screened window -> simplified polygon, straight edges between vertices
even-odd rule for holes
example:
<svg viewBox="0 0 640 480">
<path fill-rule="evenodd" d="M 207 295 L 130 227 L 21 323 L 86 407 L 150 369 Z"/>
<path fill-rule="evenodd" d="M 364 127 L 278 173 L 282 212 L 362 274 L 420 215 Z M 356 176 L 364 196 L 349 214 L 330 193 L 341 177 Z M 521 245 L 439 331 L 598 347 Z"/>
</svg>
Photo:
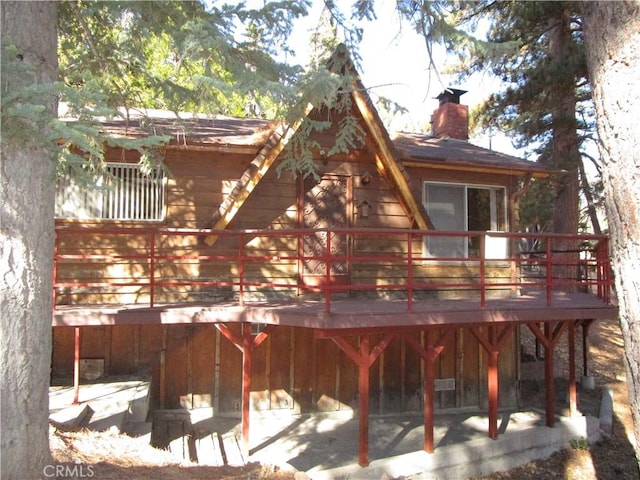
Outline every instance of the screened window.
<svg viewBox="0 0 640 480">
<path fill-rule="evenodd" d="M 443 231 L 506 231 L 506 191 L 503 187 L 457 184 L 434 183 L 424 182 L 424 205 L 436 230 Z M 474 257 L 479 256 L 480 240 L 476 237 L 472 238 L 460 237 L 428 237 L 426 244 L 426 248 L 429 255 L 436 257 Z M 500 245 L 496 245 L 492 238 L 492 248 L 501 249 Z"/>
<path fill-rule="evenodd" d="M 64 175 L 58 179 L 56 201 L 56 218 L 125 220 L 162 220 L 164 209 L 165 187 L 164 174 L 161 168 L 154 169 L 149 173 L 143 172 L 140 165 L 127 163 L 108 163 L 106 175 L 98 177 L 87 175 L 81 181 L 78 173 L 71 169 Z"/>
</svg>

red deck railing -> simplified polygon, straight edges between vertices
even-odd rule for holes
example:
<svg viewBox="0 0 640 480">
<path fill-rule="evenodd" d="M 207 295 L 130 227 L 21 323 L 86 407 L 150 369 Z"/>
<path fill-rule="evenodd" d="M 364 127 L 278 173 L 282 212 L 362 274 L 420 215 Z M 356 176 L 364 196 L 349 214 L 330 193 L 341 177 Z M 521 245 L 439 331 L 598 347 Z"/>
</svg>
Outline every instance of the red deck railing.
<svg viewBox="0 0 640 480">
<path fill-rule="evenodd" d="M 611 280 L 608 240 L 607 236 L 487 232 L 454 232 L 389 229 L 253 230 L 212 232 L 207 230 L 156 228 L 101 228 L 57 227 L 54 266 L 54 305 L 84 303 L 131 303 L 153 305 L 192 301 L 201 293 L 218 295 L 222 292 L 241 304 L 257 291 L 288 294 L 309 291 L 322 293 L 327 311 L 331 309 L 332 295 L 339 292 L 367 292 L 394 291 L 403 293 L 410 311 L 417 292 L 451 290 L 476 292 L 481 307 L 486 306 L 488 293 L 497 289 L 537 288 L 546 290 L 547 304 L 551 305 L 553 290 L 579 288 L 594 294 L 607 303 L 611 302 Z M 427 253 L 427 242 L 438 237 L 460 242 L 466 256 L 433 256 Z M 108 292 L 114 298 L 120 295 L 128 301 L 101 300 Z"/>
</svg>

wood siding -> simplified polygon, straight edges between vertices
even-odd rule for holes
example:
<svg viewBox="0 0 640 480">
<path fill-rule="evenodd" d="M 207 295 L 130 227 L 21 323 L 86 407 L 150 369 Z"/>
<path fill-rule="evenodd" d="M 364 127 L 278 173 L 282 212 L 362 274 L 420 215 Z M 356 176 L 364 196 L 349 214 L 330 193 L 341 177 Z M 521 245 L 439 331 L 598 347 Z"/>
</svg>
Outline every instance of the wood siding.
<svg viewBox="0 0 640 480">
<path fill-rule="evenodd" d="M 148 375 L 152 377 L 152 403 L 155 408 L 185 408 L 212 407 L 217 414 L 239 412 L 241 399 L 242 355 L 239 349 L 221 335 L 213 324 L 156 326 L 148 325 L 82 327 L 81 358 L 104 359 L 105 375 Z M 289 410 L 294 413 L 351 409 L 357 407 L 358 368 L 330 339 L 315 339 L 312 330 L 282 326 L 275 328 L 264 343 L 254 351 L 252 361 L 251 408 L 255 410 Z M 422 365 L 419 357 L 401 337 L 396 337 L 370 369 L 372 411 L 381 413 L 405 411 L 420 411 L 422 407 L 421 387 Z M 440 409 L 466 407 L 484 408 L 486 392 L 485 354 L 468 330 L 460 329 L 446 346 L 436 365 L 436 378 L 455 380 L 455 389 L 437 392 L 435 407 Z M 74 331 L 73 327 L 57 327 L 53 329 L 54 347 L 52 373 L 54 379 L 70 378 L 73 371 L 73 351 Z M 500 406 L 515 406 L 515 342 L 509 342 L 500 355 Z M 231 330 L 240 335 L 240 325 L 230 325 Z M 372 334 L 371 342 L 380 339 Z M 349 341 L 355 346 L 355 337 Z"/>
</svg>

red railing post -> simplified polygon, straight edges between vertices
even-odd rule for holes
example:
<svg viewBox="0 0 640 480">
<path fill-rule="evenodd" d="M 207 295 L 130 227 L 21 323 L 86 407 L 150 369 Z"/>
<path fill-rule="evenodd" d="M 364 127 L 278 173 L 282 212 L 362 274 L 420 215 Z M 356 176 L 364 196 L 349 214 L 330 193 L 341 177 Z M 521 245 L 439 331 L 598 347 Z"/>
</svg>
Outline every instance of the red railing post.
<svg viewBox="0 0 640 480">
<path fill-rule="evenodd" d="M 59 232 L 56 230 L 54 230 L 54 250 L 53 265 L 53 269 L 52 276 L 53 274 L 52 297 L 52 301 L 53 309 L 56 310 L 57 300 L 57 292 L 56 285 L 57 281 L 58 263 L 58 256 L 59 236 Z"/>
<path fill-rule="evenodd" d="M 325 262 L 325 271 L 326 277 L 324 286 L 325 292 L 325 312 L 330 314 L 331 290 L 331 260 L 330 262 L 331 254 L 331 231 L 326 229 L 326 239 Z"/>
<path fill-rule="evenodd" d="M 408 264 L 407 267 L 407 292 L 408 310 L 411 311 L 413 303 L 413 267 L 412 250 L 412 246 L 413 236 L 411 232 L 408 232 L 407 237 L 407 260 Z"/>
<path fill-rule="evenodd" d="M 242 307 L 244 304 L 244 233 L 240 232 L 239 236 L 238 259 L 239 289 L 239 303 Z"/>
<path fill-rule="evenodd" d="M 552 250 L 552 244 L 551 237 L 547 237 L 546 248 L 546 290 L 547 306 L 550 306 L 552 303 L 552 293 L 553 273 Z"/>
<path fill-rule="evenodd" d="M 156 246 L 156 230 L 151 230 L 150 245 L 150 261 L 149 266 L 150 270 L 149 274 L 150 284 L 150 307 L 153 308 L 155 303 L 155 268 Z"/>
<path fill-rule="evenodd" d="M 485 235 L 480 233 L 479 238 L 480 260 L 480 293 L 481 307 L 484 308 L 486 307 L 486 275 L 485 252 Z"/>
</svg>

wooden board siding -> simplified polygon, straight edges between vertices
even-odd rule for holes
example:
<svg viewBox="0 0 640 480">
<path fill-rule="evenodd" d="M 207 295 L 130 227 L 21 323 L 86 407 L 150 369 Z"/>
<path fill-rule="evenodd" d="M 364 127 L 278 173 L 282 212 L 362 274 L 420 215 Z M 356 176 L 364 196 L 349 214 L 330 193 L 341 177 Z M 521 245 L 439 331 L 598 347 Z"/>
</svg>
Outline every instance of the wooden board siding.
<svg viewBox="0 0 640 480">
<path fill-rule="evenodd" d="M 242 353 L 229 341 L 220 335 L 213 324 L 191 325 L 143 325 L 82 327 L 81 358 L 105 358 L 105 375 L 152 375 L 152 405 L 156 408 L 186 408 L 209 407 L 218 412 L 239 413 L 241 394 Z M 357 408 L 358 384 L 358 368 L 331 339 L 315 339 L 312 330 L 288 327 L 276 327 L 264 343 L 254 350 L 252 361 L 251 408 L 255 410 L 288 410 L 297 413 Z M 371 408 L 373 412 L 422 411 L 421 383 L 423 377 L 421 360 L 401 337 L 396 337 L 371 367 Z M 483 393 L 486 389 L 486 376 L 482 367 L 484 351 L 478 348 L 478 341 L 467 330 L 458 330 L 457 335 L 450 339 L 436 365 L 436 379 L 455 379 L 455 390 L 440 391 L 436 396 L 435 408 L 483 407 Z M 53 331 L 54 344 L 52 372 L 55 377 L 70 377 L 73 370 L 73 327 L 55 327 Z M 515 405 L 515 342 L 512 338 L 500 355 L 500 406 Z M 371 335 L 370 341 L 373 345 L 381 339 L 381 335 Z M 229 325 L 232 332 L 240 334 L 240 325 Z M 357 346 L 357 337 L 347 337 L 351 346 Z M 411 333 L 420 341 L 421 333 Z"/>
</svg>

